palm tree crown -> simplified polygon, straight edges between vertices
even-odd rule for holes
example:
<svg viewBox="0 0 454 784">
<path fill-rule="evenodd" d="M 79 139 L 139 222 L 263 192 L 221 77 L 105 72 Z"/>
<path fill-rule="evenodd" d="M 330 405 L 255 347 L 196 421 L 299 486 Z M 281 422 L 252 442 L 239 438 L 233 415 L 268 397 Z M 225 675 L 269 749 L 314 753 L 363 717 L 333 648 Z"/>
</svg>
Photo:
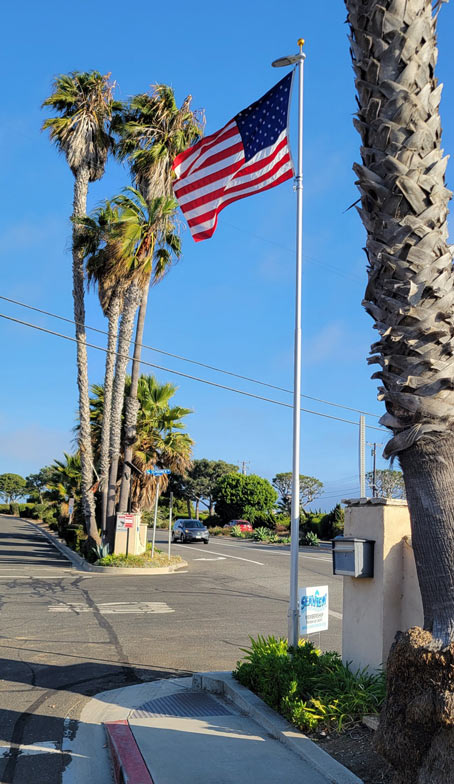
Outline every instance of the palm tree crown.
<svg viewBox="0 0 454 784">
<path fill-rule="evenodd" d="M 74 175 L 81 166 L 87 166 L 90 181 L 95 181 L 102 176 L 109 151 L 112 147 L 113 140 L 110 134 L 110 123 L 113 113 L 121 108 L 120 103 L 113 100 L 112 95 L 115 85 L 109 81 L 110 74 L 102 75 L 98 71 L 82 72 L 75 71 L 69 74 L 62 74 L 56 77 L 53 83 L 53 93 L 42 103 L 43 107 L 50 107 L 58 112 L 58 116 L 47 119 L 43 124 L 43 130 L 49 129 L 51 139 L 66 156 L 69 165 Z"/>
<path fill-rule="evenodd" d="M 132 98 L 128 107 L 122 116 L 118 115 L 113 126 L 119 137 L 117 153 L 122 160 L 126 159 L 130 165 L 132 174 L 140 191 L 148 198 L 159 195 L 169 196 L 171 192 L 171 167 L 174 159 L 179 153 L 199 140 L 203 133 L 204 121 L 203 113 L 190 110 L 191 96 L 187 97 L 179 109 L 172 88 L 163 84 L 156 84 L 151 94 L 146 93 L 137 95 Z"/>
</svg>

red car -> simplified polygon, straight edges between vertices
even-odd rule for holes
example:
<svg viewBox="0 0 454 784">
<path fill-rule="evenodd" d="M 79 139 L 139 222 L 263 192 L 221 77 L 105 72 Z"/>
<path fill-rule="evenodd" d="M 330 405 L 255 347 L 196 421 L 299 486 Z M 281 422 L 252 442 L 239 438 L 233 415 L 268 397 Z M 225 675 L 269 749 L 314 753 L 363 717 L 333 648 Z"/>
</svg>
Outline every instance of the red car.
<svg viewBox="0 0 454 784">
<path fill-rule="evenodd" d="M 239 519 L 241 520 L 232 520 L 227 524 L 224 525 L 224 528 L 228 528 L 238 526 L 242 532 L 252 532 L 253 528 L 249 521 Z"/>
</svg>

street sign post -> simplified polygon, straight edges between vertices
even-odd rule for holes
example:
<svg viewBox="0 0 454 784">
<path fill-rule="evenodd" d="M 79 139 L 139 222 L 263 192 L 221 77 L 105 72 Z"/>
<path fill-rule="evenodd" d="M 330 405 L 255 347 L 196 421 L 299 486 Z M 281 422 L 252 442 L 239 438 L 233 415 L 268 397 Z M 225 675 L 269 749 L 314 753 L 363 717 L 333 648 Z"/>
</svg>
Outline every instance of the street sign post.
<svg viewBox="0 0 454 784">
<path fill-rule="evenodd" d="M 299 604 L 300 634 L 305 635 L 323 631 L 328 629 L 328 586 L 318 586 L 316 587 L 307 587 L 299 589 Z"/>
<path fill-rule="evenodd" d="M 171 536 L 172 524 L 173 502 L 173 494 L 174 493 L 170 492 L 169 515 L 169 520 L 168 543 L 168 557 L 170 560 L 171 552 Z"/>
</svg>

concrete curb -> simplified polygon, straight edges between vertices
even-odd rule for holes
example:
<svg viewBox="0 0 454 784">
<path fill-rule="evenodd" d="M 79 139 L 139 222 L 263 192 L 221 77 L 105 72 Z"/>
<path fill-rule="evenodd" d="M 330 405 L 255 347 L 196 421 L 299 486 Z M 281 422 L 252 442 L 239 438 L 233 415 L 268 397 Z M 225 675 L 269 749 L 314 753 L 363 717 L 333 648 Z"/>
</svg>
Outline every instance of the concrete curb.
<svg viewBox="0 0 454 784">
<path fill-rule="evenodd" d="M 146 765 L 127 720 L 119 720 L 112 722 L 107 722 L 104 724 L 113 765 L 114 776 L 116 784 L 154 784 L 153 780 Z"/>
<path fill-rule="evenodd" d="M 65 728 L 62 746 L 63 753 L 71 760 L 62 772 L 62 784 L 79 784 L 91 782 L 98 784 L 113 784 L 112 760 L 106 740 L 105 724 L 120 721 L 126 721 L 130 712 L 152 699 L 191 688 L 192 677 L 184 676 L 135 684 L 101 692 L 88 700 L 77 719 L 67 716 L 65 720 Z"/>
<path fill-rule="evenodd" d="M 44 535 L 56 548 L 65 557 L 80 571 L 89 572 L 94 572 L 111 576 L 136 575 L 148 576 L 153 575 L 171 574 L 188 566 L 186 561 L 166 567 L 145 568 L 139 567 L 120 567 L 98 566 L 90 564 L 83 558 L 69 547 L 43 523 L 40 524 L 24 518 L 19 518 L 34 527 Z"/>
<path fill-rule="evenodd" d="M 236 681 L 230 672 L 219 671 L 194 674 L 192 682 L 195 688 L 222 695 L 228 700 L 232 701 L 242 712 L 249 716 L 259 724 L 274 738 L 281 742 L 322 775 L 332 784 L 363 784 L 362 780 L 333 758 L 302 733 L 297 730 L 278 714 L 263 702 L 259 697 Z"/>
</svg>

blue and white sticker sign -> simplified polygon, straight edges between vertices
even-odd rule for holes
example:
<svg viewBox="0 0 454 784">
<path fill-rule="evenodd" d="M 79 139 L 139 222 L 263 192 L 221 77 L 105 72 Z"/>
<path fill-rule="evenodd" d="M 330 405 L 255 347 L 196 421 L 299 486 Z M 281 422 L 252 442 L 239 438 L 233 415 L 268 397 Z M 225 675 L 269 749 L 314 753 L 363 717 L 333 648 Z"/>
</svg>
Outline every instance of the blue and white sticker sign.
<svg viewBox="0 0 454 784">
<path fill-rule="evenodd" d="M 323 631 L 328 629 L 328 586 L 318 586 L 316 587 L 307 587 L 299 589 L 300 634 L 306 635 L 311 633 Z"/>
</svg>

